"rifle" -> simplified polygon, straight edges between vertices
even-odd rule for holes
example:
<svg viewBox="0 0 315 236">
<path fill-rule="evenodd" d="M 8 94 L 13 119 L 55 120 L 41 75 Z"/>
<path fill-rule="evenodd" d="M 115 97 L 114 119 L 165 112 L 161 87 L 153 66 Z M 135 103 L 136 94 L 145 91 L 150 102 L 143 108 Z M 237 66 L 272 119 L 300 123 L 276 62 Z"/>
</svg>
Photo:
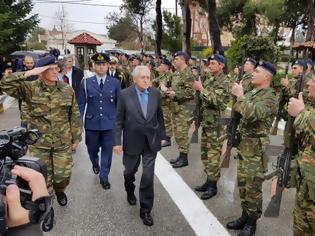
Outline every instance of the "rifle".
<svg viewBox="0 0 315 236">
<path fill-rule="evenodd" d="M 279 122 L 284 115 L 285 117 L 285 112 L 284 107 L 287 101 L 286 101 L 284 92 L 285 90 L 285 88 L 283 87 L 280 92 L 278 104 L 278 109 L 277 113 L 276 118 L 270 132 L 271 135 L 277 135 L 278 127 Z M 288 75 L 288 70 L 290 61 L 289 61 L 285 68 L 285 77 L 289 76 Z"/>
<path fill-rule="evenodd" d="M 285 188 L 289 187 L 290 173 L 290 166 L 294 148 L 295 141 L 295 131 L 293 127 L 294 120 L 295 118 L 289 115 L 286 127 L 286 131 L 288 132 L 288 139 L 284 143 L 285 148 L 281 154 L 277 158 L 277 164 L 276 169 L 274 172 L 264 176 L 265 181 L 272 178 L 272 177 L 277 176 L 276 181 L 277 179 L 275 192 L 272 196 L 270 202 L 267 207 L 264 213 L 264 217 L 275 217 L 279 216 L 280 209 L 282 197 L 282 193 Z M 303 71 L 296 83 L 296 92 L 295 97 L 298 98 L 299 93 L 303 90 L 303 86 L 306 68 L 305 65 Z"/>
<path fill-rule="evenodd" d="M 220 167 L 225 168 L 229 168 L 229 165 L 231 153 L 232 148 L 237 146 L 237 142 L 236 133 L 240 120 L 240 115 L 235 111 L 233 107 L 236 102 L 237 99 L 234 95 L 232 99 L 232 103 L 231 118 L 229 124 L 227 125 L 226 134 L 219 138 L 218 141 L 220 142 L 226 139 L 227 140 L 226 145 L 224 143 L 224 150 L 221 158 L 222 160 L 220 166 Z M 244 72 L 244 57 L 242 60 L 242 65 L 236 81 L 238 84 L 242 80 Z"/>
<path fill-rule="evenodd" d="M 195 130 L 192 135 L 191 139 L 191 143 L 198 143 L 198 135 L 199 137 L 198 130 L 200 125 L 201 107 L 201 103 L 200 92 L 198 91 L 196 91 L 195 100 L 196 105 L 194 113 L 195 128 L 196 126 Z M 201 81 L 201 64 L 200 65 L 199 63 L 198 72 L 198 78 L 194 79 L 197 81 Z M 200 58 L 200 63 L 201 63 L 201 59 Z"/>
</svg>

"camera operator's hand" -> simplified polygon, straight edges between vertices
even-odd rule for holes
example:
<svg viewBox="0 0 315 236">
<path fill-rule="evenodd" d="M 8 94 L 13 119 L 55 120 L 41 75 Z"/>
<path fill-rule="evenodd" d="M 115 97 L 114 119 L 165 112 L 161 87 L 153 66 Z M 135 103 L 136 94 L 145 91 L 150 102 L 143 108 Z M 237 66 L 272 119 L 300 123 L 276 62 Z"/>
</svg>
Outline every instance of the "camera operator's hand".
<svg viewBox="0 0 315 236">
<path fill-rule="evenodd" d="M 20 198 L 20 194 L 19 190 L 17 186 L 12 184 L 7 187 L 6 193 L 6 197 L 8 209 L 7 223 L 8 227 L 14 227 L 26 224 L 30 222 L 29 217 L 29 211 L 21 206 Z M 32 169 L 16 165 L 12 170 L 12 174 L 16 175 L 28 182 L 29 186 L 33 193 L 32 198 L 32 202 L 41 197 L 50 196 L 47 189 L 45 180 L 42 174 Z"/>
</svg>

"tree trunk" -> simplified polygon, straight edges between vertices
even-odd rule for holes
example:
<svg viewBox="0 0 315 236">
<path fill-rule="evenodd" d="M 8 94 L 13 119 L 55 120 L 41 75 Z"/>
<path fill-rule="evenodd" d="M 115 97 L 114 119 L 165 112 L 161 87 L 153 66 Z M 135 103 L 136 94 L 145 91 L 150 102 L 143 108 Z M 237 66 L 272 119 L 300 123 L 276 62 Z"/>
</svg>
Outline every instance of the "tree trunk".
<svg viewBox="0 0 315 236">
<path fill-rule="evenodd" d="M 305 42 L 309 41 L 314 40 L 315 33 L 314 20 L 315 13 L 314 2 L 313 0 L 307 0 L 307 11 L 308 25 L 308 29 Z"/>
<path fill-rule="evenodd" d="M 296 26 L 294 23 L 294 27 L 292 24 L 292 33 L 290 39 L 290 58 L 293 58 L 294 54 L 293 56 L 293 48 L 295 41 L 295 36 Z"/>
<path fill-rule="evenodd" d="M 141 49 L 141 53 L 143 53 L 144 48 L 143 35 L 143 31 L 144 17 L 145 16 L 141 15 L 140 20 L 140 39 L 139 37 Z"/>
<path fill-rule="evenodd" d="M 191 18 L 189 4 L 189 0 L 181 0 L 179 4 L 180 4 L 182 10 L 183 28 L 183 37 L 182 46 L 182 50 L 188 54 L 191 55 L 191 44 L 190 40 L 191 36 Z"/>
<path fill-rule="evenodd" d="M 157 0 L 156 3 L 156 22 L 157 26 L 156 39 L 156 54 L 159 56 L 161 56 L 161 51 L 162 33 L 162 19 L 161 4 L 161 0 Z"/>
<path fill-rule="evenodd" d="M 213 53 L 217 53 L 224 54 L 223 47 L 222 49 L 221 37 L 220 39 L 221 32 L 219 24 L 217 19 L 216 12 L 216 0 L 208 0 L 208 19 L 210 35 L 211 44 L 213 51 Z"/>
</svg>

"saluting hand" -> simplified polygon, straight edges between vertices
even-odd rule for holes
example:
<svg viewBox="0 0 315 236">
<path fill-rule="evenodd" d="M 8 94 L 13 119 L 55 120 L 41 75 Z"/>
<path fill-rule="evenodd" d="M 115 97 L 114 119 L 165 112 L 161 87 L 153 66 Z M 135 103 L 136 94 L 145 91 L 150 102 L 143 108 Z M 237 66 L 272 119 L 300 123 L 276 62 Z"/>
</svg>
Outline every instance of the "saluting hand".
<svg viewBox="0 0 315 236">
<path fill-rule="evenodd" d="M 240 97 L 244 95 L 243 86 L 242 87 L 242 82 L 241 80 L 240 84 L 236 83 L 233 84 L 232 89 L 232 94 L 237 97 Z"/>
<path fill-rule="evenodd" d="M 38 67 L 37 67 L 31 70 L 25 72 L 25 76 L 27 77 L 34 76 L 38 75 L 47 70 L 50 68 L 50 65 L 46 65 L 48 66 Z"/>
<path fill-rule="evenodd" d="M 113 150 L 115 154 L 120 155 L 123 151 L 122 146 L 121 145 L 117 145 L 113 147 Z"/>
<path fill-rule="evenodd" d="M 298 99 L 291 97 L 288 104 L 288 113 L 293 117 L 295 117 L 299 115 L 305 108 L 305 107 L 303 99 L 303 92 L 300 92 L 298 98 Z"/>
</svg>

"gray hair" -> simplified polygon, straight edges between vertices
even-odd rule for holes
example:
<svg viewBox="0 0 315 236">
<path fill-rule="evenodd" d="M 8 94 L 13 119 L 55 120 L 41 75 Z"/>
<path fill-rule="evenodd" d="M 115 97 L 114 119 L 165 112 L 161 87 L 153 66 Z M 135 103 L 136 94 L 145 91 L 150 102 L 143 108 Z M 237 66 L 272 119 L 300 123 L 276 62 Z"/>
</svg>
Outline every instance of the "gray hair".
<svg viewBox="0 0 315 236">
<path fill-rule="evenodd" d="M 149 77 L 150 75 L 150 71 L 148 67 L 143 65 L 138 65 L 140 66 L 136 66 L 132 72 L 132 77 L 135 78 L 139 76 L 141 71 L 143 70 L 147 70 L 149 73 Z"/>
</svg>

